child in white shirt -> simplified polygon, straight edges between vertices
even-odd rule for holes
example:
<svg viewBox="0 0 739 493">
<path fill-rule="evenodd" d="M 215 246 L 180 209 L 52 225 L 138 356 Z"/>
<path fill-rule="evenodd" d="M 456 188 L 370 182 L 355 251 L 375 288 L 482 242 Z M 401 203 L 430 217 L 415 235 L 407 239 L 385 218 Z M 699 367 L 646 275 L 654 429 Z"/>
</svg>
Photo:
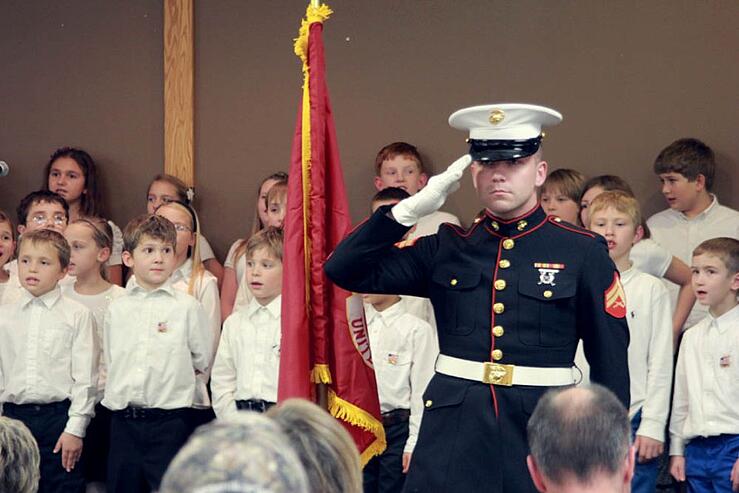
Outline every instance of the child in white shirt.
<svg viewBox="0 0 739 493">
<path fill-rule="evenodd" d="M 70 256 L 69 245 L 58 231 L 42 230 L 24 233 L 19 243 L 18 266 L 19 277 L 24 290 L 22 297 L 15 303 L 0 306 L 0 402 L 5 416 L 20 420 L 30 429 L 39 446 L 41 461 L 40 491 L 84 492 L 85 486 L 82 467 L 75 467 L 81 456 L 86 429 L 94 413 L 99 353 L 95 335 L 94 320 L 89 310 L 77 302 L 62 295 L 58 283 L 66 274 Z"/>
<path fill-rule="evenodd" d="M 0 305 L 13 302 L 19 299 L 22 291 L 16 272 L 12 272 L 6 271 L 4 267 L 14 256 L 16 243 L 15 238 L 15 232 L 11 218 L 4 212 L 0 210 Z"/>
<path fill-rule="evenodd" d="M 387 443 L 387 447 L 383 454 L 372 458 L 363 471 L 365 492 L 396 492 L 401 490 L 410 464 L 422 418 L 424 405 L 422 396 L 434 372 L 434 365 L 439 351 L 436 333 L 428 323 L 408 312 L 403 299 L 396 295 L 364 294 L 364 298 L 369 340 L 375 371 L 380 405 Z"/>
<path fill-rule="evenodd" d="M 670 473 L 679 481 L 687 480 L 690 492 L 723 492 L 739 491 L 739 303 L 736 298 L 739 288 L 739 239 L 722 237 L 704 241 L 694 250 L 692 260 L 693 286 L 698 302 L 709 308 L 708 316 L 696 325 L 686 331 L 682 340 L 677 363 L 670 432 Z"/>
<path fill-rule="evenodd" d="M 673 356 L 671 317 L 671 306 L 668 291 L 658 279 L 635 268 L 630 258 L 631 247 L 638 241 L 643 233 L 639 205 L 635 198 L 622 191 L 609 191 L 598 195 L 590 204 L 590 229 L 606 238 L 610 256 L 619 271 L 626 296 L 626 310 L 630 336 L 628 355 L 631 402 L 629 412 L 637 457 L 637 462 L 632 483 L 632 492 L 637 493 L 651 493 L 655 492 L 659 466 L 658 457 L 663 453 L 669 406 Z"/>
<path fill-rule="evenodd" d="M 211 376 L 211 388 L 213 396 L 213 405 L 218 419 L 235 415 L 241 408 L 262 412 L 274 405 L 277 399 L 277 393 L 280 359 L 281 323 L 282 259 L 283 238 L 282 231 L 273 227 L 268 227 L 253 235 L 247 242 L 245 248 L 246 269 L 244 280 L 252 295 L 251 301 L 245 306 L 238 309 L 226 319 Z"/>
<path fill-rule="evenodd" d="M 169 280 L 175 266 L 177 232 L 173 224 L 165 218 L 154 215 L 144 215 L 134 219 L 125 227 L 123 259 L 126 266 L 132 269 L 136 278 L 126 289 L 125 295 L 113 300 L 106 315 L 103 334 L 105 359 L 108 375 L 102 404 L 112 411 L 110 449 L 107 478 L 107 493 L 157 490 L 165 470 L 190 433 L 189 413 L 195 394 L 197 372 L 206 373 L 211 356 L 211 334 L 204 310 L 196 299 L 173 288 Z"/>
<path fill-rule="evenodd" d="M 69 273 L 75 280 L 73 284 L 62 285 L 62 294 L 79 302 L 90 310 L 95 319 L 97 343 L 102 344 L 102 333 L 107 309 L 112 300 L 125 294 L 125 289 L 108 281 L 106 267 L 112 251 L 114 234 L 111 226 L 105 219 L 96 217 L 82 217 L 71 222 L 64 233 L 71 250 Z M 101 350 L 98 365 L 99 372 L 95 412 L 95 416 L 88 427 L 83 453 L 85 476 L 91 490 L 99 491 L 104 487 L 107 465 L 107 456 L 109 445 L 110 412 L 98 402 L 102 400 L 107 374 L 104 363 L 104 356 Z"/>
</svg>

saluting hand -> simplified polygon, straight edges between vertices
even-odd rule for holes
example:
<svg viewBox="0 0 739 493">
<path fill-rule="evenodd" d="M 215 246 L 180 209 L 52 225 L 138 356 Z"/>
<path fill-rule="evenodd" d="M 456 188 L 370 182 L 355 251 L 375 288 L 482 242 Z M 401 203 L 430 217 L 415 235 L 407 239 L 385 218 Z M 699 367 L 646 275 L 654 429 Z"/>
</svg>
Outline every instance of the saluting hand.
<svg viewBox="0 0 739 493">
<path fill-rule="evenodd" d="M 426 186 L 414 195 L 401 201 L 391 209 L 392 215 L 397 222 L 405 226 L 411 226 L 417 223 L 419 219 L 438 210 L 444 203 L 448 195 L 459 188 L 459 182 L 465 170 L 472 162 L 472 157 L 468 154 L 458 159 L 443 172 L 430 178 Z"/>
<path fill-rule="evenodd" d="M 83 440 L 76 436 L 66 432 L 63 432 L 60 436 L 52 452 L 56 455 L 61 449 L 62 455 L 61 459 L 63 468 L 68 472 L 71 472 L 80 458 L 83 446 Z"/>
</svg>

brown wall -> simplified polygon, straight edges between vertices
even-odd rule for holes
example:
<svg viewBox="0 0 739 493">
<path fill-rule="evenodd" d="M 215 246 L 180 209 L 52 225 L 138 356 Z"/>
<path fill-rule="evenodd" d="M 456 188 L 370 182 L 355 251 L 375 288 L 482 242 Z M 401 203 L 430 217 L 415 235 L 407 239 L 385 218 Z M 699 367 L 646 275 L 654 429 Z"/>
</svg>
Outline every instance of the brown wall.
<svg viewBox="0 0 739 493">
<path fill-rule="evenodd" d="M 459 107 L 490 102 L 529 102 L 550 105 L 565 114 L 563 125 L 549 131 L 545 152 L 552 167 L 574 167 L 588 174 L 615 173 L 628 178 L 649 214 L 663 207 L 650 166 L 658 150 L 681 136 L 697 136 L 711 145 L 720 157 L 716 191 L 724 203 L 739 209 L 738 67 L 737 60 L 739 4 L 733 0 L 625 2 L 494 0 L 399 2 L 388 0 L 334 0 L 335 15 L 325 25 L 328 79 L 354 219 L 364 216 L 372 192 L 373 158 L 380 146 L 395 140 L 407 140 L 419 146 L 436 172 L 465 151 L 464 136 L 446 125 L 447 116 Z M 0 179 L 0 208 L 13 210 L 21 197 L 39 185 L 41 168 L 54 148 L 68 143 L 88 149 L 101 164 L 112 218 L 121 225 L 144 208 L 144 194 L 149 178 L 162 169 L 162 6 L 156 1 L 69 0 L 64 2 L 0 2 L 0 158 L 12 166 L 11 176 Z M 268 1 L 196 1 L 196 157 L 197 199 L 207 235 L 222 257 L 231 242 L 250 227 L 257 181 L 264 175 L 287 166 L 301 83 L 300 64 L 292 52 L 292 41 L 308 0 Z M 478 208 L 468 179 L 446 208 L 468 220 Z"/>
</svg>

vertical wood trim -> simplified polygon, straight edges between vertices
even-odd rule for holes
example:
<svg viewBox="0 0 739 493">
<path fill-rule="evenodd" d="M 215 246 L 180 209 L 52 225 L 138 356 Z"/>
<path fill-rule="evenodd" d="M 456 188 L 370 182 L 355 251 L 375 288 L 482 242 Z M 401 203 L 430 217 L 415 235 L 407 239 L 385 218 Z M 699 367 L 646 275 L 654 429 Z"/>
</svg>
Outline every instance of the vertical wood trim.
<svg viewBox="0 0 739 493">
<path fill-rule="evenodd" d="M 178 177 L 190 186 L 194 185 L 195 170 L 194 165 L 194 23 L 193 0 L 164 0 L 164 172 Z"/>
</svg>

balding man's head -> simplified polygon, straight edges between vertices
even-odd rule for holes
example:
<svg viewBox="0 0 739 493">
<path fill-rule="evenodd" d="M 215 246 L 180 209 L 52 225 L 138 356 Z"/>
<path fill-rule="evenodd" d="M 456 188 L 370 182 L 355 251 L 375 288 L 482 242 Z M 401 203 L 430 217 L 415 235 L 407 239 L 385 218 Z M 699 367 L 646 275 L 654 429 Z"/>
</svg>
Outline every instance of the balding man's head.
<svg viewBox="0 0 739 493">
<path fill-rule="evenodd" d="M 570 481 L 587 484 L 597 477 L 621 477 L 629 461 L 630 441 L 630 424 L 626 409 L 610 391 L 598 385 L 550 391 L 541 398 L 528 424 L 528 437 L 533 463 L 529 465 L 533 475 L 537 472 L 551 483 L 560 484 Z"/>
</svg>

